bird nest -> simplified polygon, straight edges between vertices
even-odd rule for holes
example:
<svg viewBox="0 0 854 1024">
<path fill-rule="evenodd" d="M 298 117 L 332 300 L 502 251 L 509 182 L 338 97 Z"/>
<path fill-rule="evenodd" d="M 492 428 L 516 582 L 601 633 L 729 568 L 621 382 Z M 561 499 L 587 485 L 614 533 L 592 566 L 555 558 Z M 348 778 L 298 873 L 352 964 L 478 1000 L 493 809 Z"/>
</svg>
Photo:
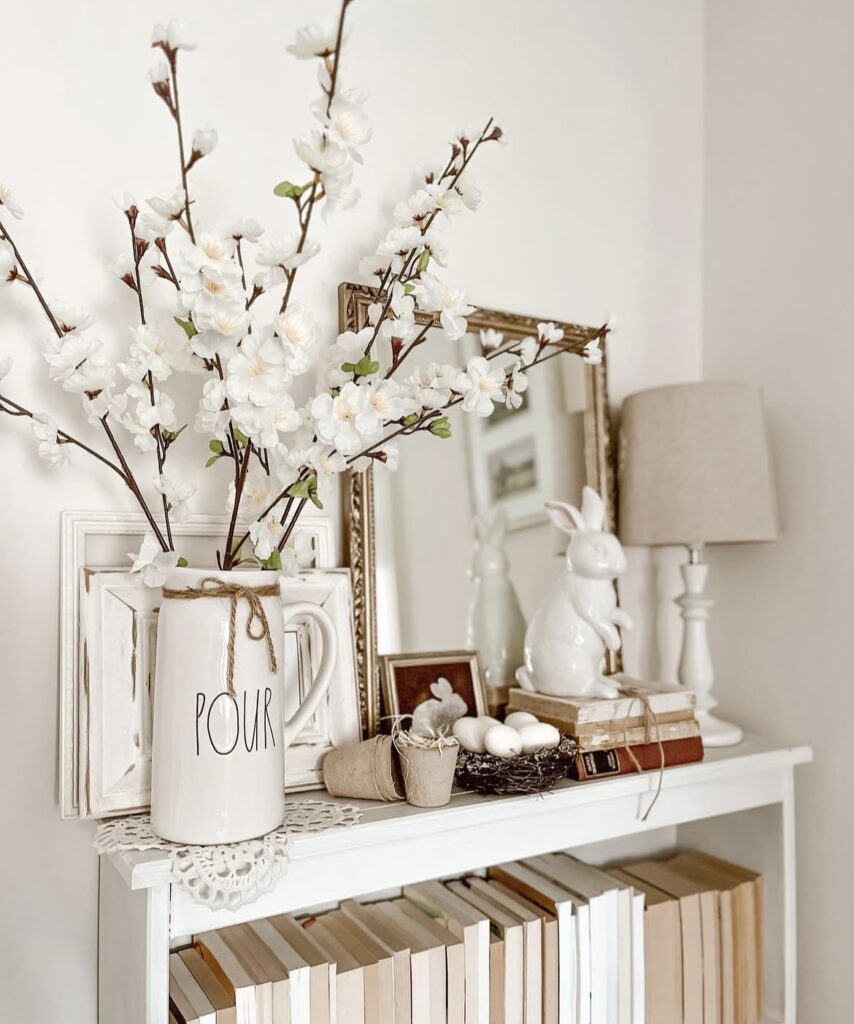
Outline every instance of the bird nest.
<svg viewBox="0 0 854 1024">
<path fill-rule="evenodd" d="M 508 758 L 462 750 L 457 759 L 455 781 L 460 787 L 481 794 L 512 795 L 533 794 L 547 791 L 567 776 L 568 770 L 574 761 L 579 749 L 577 741 L 563 733 L 558 747 Z"/>
</svg>

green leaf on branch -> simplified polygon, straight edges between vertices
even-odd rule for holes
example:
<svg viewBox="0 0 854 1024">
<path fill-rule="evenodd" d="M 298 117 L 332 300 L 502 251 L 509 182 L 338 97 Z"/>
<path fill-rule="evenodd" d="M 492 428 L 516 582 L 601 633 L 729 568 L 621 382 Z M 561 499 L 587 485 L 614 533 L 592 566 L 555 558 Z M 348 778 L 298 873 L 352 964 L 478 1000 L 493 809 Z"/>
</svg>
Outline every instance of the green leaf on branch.
<svg viewBox="0 0 854 1024">
<path fill-rule="evenodd" d="M 173 443 L 187 428 L 188 424 L 185 424 L 176 431 L 164 430 L 162 432 L 163 437 L 167 444 Z"/>
<path fill-rule="evenodd" d="M 249 441 L 248 437 L 239 430 L 237 428 L 233 428 L 234 435 L 236 440 L 245 447 L 248 445 Z"/>
<path fill-rule="evenodd" d="M 371 359 L 366 355 L 355 364 L 354 373 L 359 376 L 369 376 L 378 372 L 380 368 L 379 362 Z"/>
<path fill-rule="evenodd" d="M 173 319 L 184 331 L 188 339 L 192 339 L 198 332 L 195 326 L 190 319 L 183 319 L 175 315 Z"/>
<path fill-rule="evenodd" d="M 311 182 L 300 186 L 286 180 L 277 184 L 272 191 L 278 197 L 297 199 L 311 187 Z"/>
<path fill-rule="evenodd" d="M 342 363 L 340 368 L 342 372 L 351 374 L 355 372 L 356 368 L 356 364 L 351 362 Z"/>
<path fill-rule="evenodd" d="M 448 417 L 444 416 L 431 422 L 428 428 L 431 433 L 438 437 L 445 439 L 450 438 L 452 434 L 451 425 Z"/>
<path fill-rule="evenodd" d="M 288 489 L 287 495 L 304 500 L 309 500 L 319 509 L 323 509 L 323 505 L 318 496 L 318 487 L 316 473 L 303 480 L 297 482 Z"/>
<path fill-rule="evenodd" d="M 224 448 L 223 442 L 217 439 L 214 439 L 209 442 L 209 450 L 217 455 L 223 454 Z"/>
<path fill-rule="evenodd" d="M 430 253 L 429 249 L 424 249 L 420 255 L 416 267 L 418 273 L 426 271 L 430 260 Z"/>
<path fill-rule="evenodd" d="M 417 423 L 420 417 L 416 414 L 410 414 L 403 419 L 403 424 L 406 428 L 412 426 Z"/>
<path fill-rule="evenodd" d="M 404 293 L 407 295 L 411 294 L 415 291 L 415 287 L 412 283 L 407 283 L 404 287 Z"/>
<path fill-rule="evenodd" d="M 176 563 L 177 567 L 188 567 L 189 563 L 187 559 L 183 557 L 179 557 Z"/>
<path fill-rule="evenodd" d="M 263 568 L 273 570 L 281 570 L 282 566 L 281 555 L 278 549 L 274 549 L 270 556 L 265 560 L 262 563 Z"/>
<path fill-rule="evenodd" d="M 215 464 L 223 456 L 219 455 L 213 455 L 207 460 L 205 464 L 205 468 L 209 468 Z"/>
</svg>

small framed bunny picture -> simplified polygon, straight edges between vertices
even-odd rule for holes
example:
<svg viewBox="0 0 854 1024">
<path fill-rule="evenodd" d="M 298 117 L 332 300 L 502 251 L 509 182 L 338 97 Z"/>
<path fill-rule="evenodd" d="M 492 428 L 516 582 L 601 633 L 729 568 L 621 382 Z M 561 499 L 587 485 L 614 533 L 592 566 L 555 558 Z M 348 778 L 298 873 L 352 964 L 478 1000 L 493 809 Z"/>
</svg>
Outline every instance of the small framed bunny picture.
<svg viewBox="0 0 854 1024">
<path fill-rule="evenodd" d="M 477 653 L 470 651 L 451 651 L 430 653 L 385 655 L 380 658 L 381 677 L 385 716 L 390 721 L 400 716 L 411 717 L 411 730 L 420 735 L 436 734 L 443 728 L 449 733 L 456 719 L 467 715 L 478 716 L 487 714 L 487 706 Z"/>
</svg>

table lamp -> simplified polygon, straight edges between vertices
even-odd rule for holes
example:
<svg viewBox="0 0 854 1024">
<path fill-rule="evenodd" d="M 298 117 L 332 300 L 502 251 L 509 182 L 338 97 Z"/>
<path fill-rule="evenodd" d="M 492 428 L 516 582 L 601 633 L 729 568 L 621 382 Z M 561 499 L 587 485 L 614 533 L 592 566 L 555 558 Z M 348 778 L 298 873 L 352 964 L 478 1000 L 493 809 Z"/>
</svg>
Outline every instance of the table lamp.
<svg viewBox="0 0 854 1024">
<path fill-rule="evenodd" d="M 681 569 L 686 591 L 677 600 L 684 622 L 683 643 L 679 665 L 679 683 L 697 693 L 697 714 L 705 746 L 728 746 L 741 742 L 742 730 L 709 713 L 718 704 L 711 694 L 714 676 L 706 628 L 713 601 L 703 595 L 708 569 L 702 557 L 705 544 L 768 541 L 777 538 L 776 505 L 760 393 L 756 387 L 746 383 L 696 382 L 656 388 L 629 396 L 623 404 L 620 431 L 619 482 L 619 537 L 628 546 L 687 546 L 690 557 Z"/>
</svg>

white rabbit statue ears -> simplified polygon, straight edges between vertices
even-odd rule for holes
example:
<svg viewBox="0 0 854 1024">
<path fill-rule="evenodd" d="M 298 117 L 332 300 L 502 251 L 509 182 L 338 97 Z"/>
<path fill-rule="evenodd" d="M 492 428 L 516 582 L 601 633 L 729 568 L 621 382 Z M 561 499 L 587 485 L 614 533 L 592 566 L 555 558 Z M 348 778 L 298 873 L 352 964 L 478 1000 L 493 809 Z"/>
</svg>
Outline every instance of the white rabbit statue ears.
<svg viewBox="0 0 854 1024">
<path fill-rule="evenodd" d="M 551 520 L 558 528 L 571 535 L 577 530 L 601 531 L 604 525 L 605 513 L 604 502 L 598 493 L 591 487 L 585 486 L 582 493 L 582 507 L 580 511 L 570 504 L 556 501 L 546 501 L 545 507 Z"/>
</svg>

